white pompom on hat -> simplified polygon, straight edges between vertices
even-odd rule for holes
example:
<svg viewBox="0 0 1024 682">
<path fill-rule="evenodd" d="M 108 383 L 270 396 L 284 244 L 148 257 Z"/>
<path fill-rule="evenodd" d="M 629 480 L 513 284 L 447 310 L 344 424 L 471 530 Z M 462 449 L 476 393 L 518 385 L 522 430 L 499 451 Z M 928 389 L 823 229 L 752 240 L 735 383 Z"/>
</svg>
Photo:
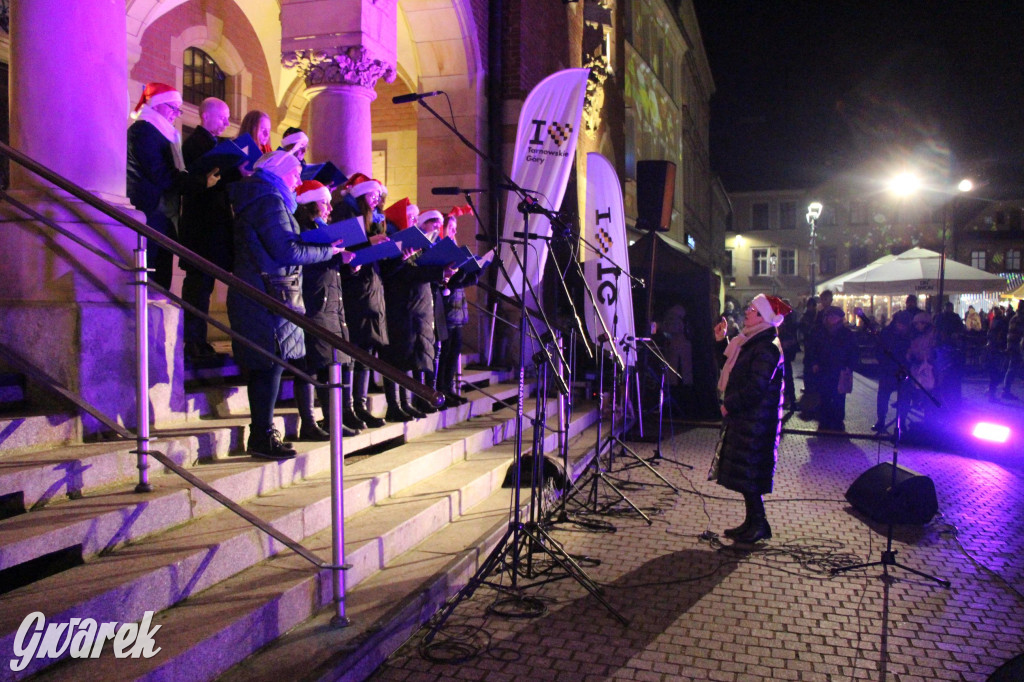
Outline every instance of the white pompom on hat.
<svg viewBox="0 0 1024 682">
<path fill-rule="evenodd" d="M 773 326 L 777 327 L 781 325 L 786 315 L 793 309 L 779 298 L 774 296 L 766 296 L 763 294 L 758 294 L 751 302 L 764 320 Z"/>
<path fill-rule="evenodd" d="M 331 194 L 329 188 L 318 181 L 314 180 L 305 180 L 296 189 L 297 200 L 299 204 L 305 204 L 317 202 L 331 202 Z"/>
<path fill-rule="evenodd" d="M 443 221 L 443 216 L 439 210 L 428 210 L 420 213 L 417 219 L 417 226 L 423 226 L 427 222 L 434 219 Z"/>
</svg>

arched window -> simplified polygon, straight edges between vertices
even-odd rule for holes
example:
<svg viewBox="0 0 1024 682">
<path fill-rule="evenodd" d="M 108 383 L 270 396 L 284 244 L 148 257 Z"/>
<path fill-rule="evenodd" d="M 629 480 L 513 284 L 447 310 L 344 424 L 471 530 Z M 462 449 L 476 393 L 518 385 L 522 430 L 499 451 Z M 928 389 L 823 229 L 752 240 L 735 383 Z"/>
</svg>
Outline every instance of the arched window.
<svg viewBox="0 0 1024 682">
<path fill-rule="evenodd" d="M 206 97 L 214 97 L 224 100 L 226 92 L 226 76 L 210 56 L 198 48 L 190 47 L 185 50 L 183 58 L 183 97 L 184 101 L 198 106 Z"/>
</svg>

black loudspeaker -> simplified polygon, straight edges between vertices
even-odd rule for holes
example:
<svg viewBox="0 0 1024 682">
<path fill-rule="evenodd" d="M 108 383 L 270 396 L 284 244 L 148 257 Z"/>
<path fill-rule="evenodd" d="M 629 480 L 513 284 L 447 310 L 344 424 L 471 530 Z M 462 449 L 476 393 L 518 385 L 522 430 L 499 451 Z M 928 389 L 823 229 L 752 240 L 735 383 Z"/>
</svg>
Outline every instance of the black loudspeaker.
<svg viewBox="0 0 1024 682">
<path fill-rule="evenodd" d="M 637 227 L 641 229 L 668 231 L 671 224 L 676 174 L 676 166 L 673 162 L 661 160 L 645 160 L 637 162 Z"/>
<path fill-rule="evenodd" d="M 903 467 L 897 467 L 894 486 L 892 464 L 881 463 L 864 472 L 847 490 L 845 497 L 855 508 L 876 522 L 899 524 L 926 524 L 939 511 L 933 481 L 928 477 Z"/>
</svg>

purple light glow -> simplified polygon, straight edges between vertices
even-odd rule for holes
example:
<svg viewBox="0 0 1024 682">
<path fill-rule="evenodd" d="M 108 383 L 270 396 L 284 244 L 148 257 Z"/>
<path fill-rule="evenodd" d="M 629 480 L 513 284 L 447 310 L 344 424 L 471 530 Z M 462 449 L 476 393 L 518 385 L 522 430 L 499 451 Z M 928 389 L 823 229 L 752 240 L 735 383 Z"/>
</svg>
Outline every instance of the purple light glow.
<svg viewBox="0 0 1024 682">
<path fill-rule="evenodd" d="M 987 441 L 1000 443 L 1004 443 L 1009 439 L 1010 431 L 1008 427 L 996 424 L 985 422 L 979 422 L 973 428 L 972 435 L 976 438 Z"/>
</svg>

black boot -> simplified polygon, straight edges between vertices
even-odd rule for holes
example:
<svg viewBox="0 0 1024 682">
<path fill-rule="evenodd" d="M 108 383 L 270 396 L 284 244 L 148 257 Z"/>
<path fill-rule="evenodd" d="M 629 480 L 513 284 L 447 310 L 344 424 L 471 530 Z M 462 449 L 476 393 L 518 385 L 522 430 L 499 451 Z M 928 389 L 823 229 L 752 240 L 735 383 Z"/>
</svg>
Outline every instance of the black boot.
<svg viewBox="0 0 1024 682">
<path fill-rule="evenodd" d="M 742 533 L 733 538 L 735 543 L 740 544 L 753 544 L 762 540 L 766 540 L 772 538 L 772 532 L 769 523 L 764 515 L 760 515 L 753 518 L 747 529 Z"/>
<path fill-rule="evenodd" d="M 737 527 L 726 529 L 723 533 L 726 537 L 733 538 L 743 534 L 749 527 L 755 511 L 752 507 L 750 497 L 744 496 L 745 513 L 745 517 L 742 523 Z"/>
<path fill-rule="evenodd" d="M 272 428 L 262 433 L 251 432 L 248 439 L 247 452 L 254 457 L 276 460 L 284 460 L 294 458 L 296 454 L 295 450 L 281 441 L 280 433 Z"/>
<path fill-rule="evenodd" d="M 769 539 L 773 536 L 770 526 L 767 521 L 762 496 L 755 494 L 744 494 L 747 511 L 748 521 L 746 529 L 732 537 L 736 544 L 753 544 L 761 540 Z"/>
<path fill-rule="evenodd" d="M 385 420 L 389 422 L 400 423 L 405 423 L 413 420 L 415 418 L 404 411 L 400 403 L 398 384 L 388 379 L 384 379 L 384 390 L 387 403 L 387 410 L 385 416 Z"/>
<path fill-rule="evenodd" d="M 367 393 L 370 375 L 369 371 L 363 367 L 354 371 L 353 390 L 353 414 L 369 428 L 378 428 L 385 425 L 385 421 L 371 414 L 367 408 Z"/>
<path fill-rule="evenodd" d="M 436 413 L 439 409 L 417 395 L 412 402 L 413 407 L 426 415 Z M 429 386 L 433 386 L 433 378 L 432 374 L 424 371 L 415 371 L 414 378 L 418 381 Z"/>
<path fill-rule="evenodd" d="M 313 412 L 314 408 L 314 385 L 297 379 L 293 383 L 293 390 L 300 419 L 300 426 L 297 440 L 304 441 L 326 441 L 330 439 L 330 434 L 318 425 Z"/>
<path fill-rule="evenodd" d="M 419 410 L 410 403 L 409 398 L 409 392 L 406 388 L 398 387 L 401 410 L 415 419 L 421 419 L 425 417 L 425 413 Z"/>
</svg>

